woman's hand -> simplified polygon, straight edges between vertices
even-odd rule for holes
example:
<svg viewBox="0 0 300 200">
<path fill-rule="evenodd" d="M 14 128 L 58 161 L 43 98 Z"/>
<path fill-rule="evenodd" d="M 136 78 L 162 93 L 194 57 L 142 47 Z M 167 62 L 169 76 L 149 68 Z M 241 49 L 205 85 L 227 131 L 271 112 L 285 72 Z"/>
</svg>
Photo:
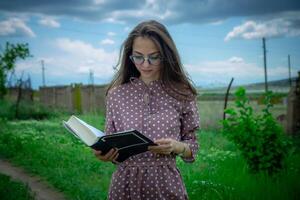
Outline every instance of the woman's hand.
<svg viewBox="0 0 300 200">
<path fill-rule="evenodd" d="M 110 162 L 117 163 L 117 161 L 116 160 L 119 154 L 118 155 L 118 150 L 117 150 L 113 148 L 111 150 L 110 148 L 110 152 L 109 150 L 105 155 L 101 155 L 102 152 L 100 151 L 92 150 L 94 151 L 94 155 L 100 160 L 106 162 Z"/>
<path fill-rule="evenodd" d="M 172 152 L 177 154 L 182 152 L 183 151 L 185 147 L 183 146 L 184 144 L 173 139 L 169 138 L 164 138 L 154 141 L 154 142 L 159 145 L 156 146 L 150 146 L 149 145 L 148 150 L 154 153 L 165 154 L 171 154 Z"/>
</svg>

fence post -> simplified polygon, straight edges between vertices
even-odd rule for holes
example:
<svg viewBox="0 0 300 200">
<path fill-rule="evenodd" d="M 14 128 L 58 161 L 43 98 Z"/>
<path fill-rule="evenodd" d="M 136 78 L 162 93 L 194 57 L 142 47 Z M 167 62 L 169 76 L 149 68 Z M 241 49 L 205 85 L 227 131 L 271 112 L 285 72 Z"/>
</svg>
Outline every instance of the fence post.
<svg viewBox="0 0 300 200">
<path fill-rule="evenodd" d="M 287 119 L 287 133 L 295 135 L 296 134 L 300 134 L 300 70 L 298 73 L 298 77 L 296 81 L 296 85 L 292 86 L 288 96 L 288 100 Z"/>
<path fill-rule="evenodd" d="M 233 76 L 228 86 L 225 97 L 224 104 L 223 119 L 224 121 L 226 119 L 226 115 L 225 111 L 227 108 L 227 104 L 229 93 L 232 83 L 234 79 Z"/>
</svg>

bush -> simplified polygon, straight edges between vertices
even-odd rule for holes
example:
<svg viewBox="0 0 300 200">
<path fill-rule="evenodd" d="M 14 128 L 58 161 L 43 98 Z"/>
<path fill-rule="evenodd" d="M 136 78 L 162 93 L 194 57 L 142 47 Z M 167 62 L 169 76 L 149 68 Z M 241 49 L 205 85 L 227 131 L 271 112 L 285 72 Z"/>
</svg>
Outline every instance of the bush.
<svg viewBox="0 0 300 200">
<path fill-rule="evenodd" d="M 235 143 L 245 159 L 249 167 L 250 171 L 255 173 L 262 172 L 266 172 L 270 175 L 272 175 L 284 168 L 284 162 L 287 155 L 288 145 L 289 143 L 286 137 L 284 137 L 283 130 L 274 118 L 270 112 L 270 108 L 273 106 L 270 101 L 272 97 L 272 93 L 267 93 L 265 96 L 264 103 L 265 107 L 262 111 L 262 115 L 254 115 L 253 110 L 249 103 L 249 99 L 246 96 L 246 92 L 244 88 L 239 88 L 235 94 L 236 98 L 235 102 L 237 109 L 232 108 L 225 111 L 228 117 L 227 119 L 222 121 L 223 125 L 223 133 L 227 138 Z"/>
<path fill-rule="evenodd" d="M 0 100 L 0 118 L 10 120 L 19 119 L 23 120 L 30 119 L 34 119 L 38 120 L 52 118 L 50 117 L 55 117 L 58 113 L 53 110 L 52 110 L 34 102 L 31 102 L 21 101 L 18 108 L 18 113 L 16 116 L 16 104 L 14 103 L 3 100 Z"/>
</svg>

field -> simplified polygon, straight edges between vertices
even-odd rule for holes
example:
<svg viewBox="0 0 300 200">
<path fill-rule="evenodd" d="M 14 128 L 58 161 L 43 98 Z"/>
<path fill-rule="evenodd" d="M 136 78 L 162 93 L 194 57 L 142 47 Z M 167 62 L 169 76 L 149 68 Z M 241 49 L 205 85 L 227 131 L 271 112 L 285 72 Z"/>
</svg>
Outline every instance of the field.
<svg viewBox="0 0 300 200">
<path fill-rule="evenodd" d="M 30 193 L 30 190 L 27 185 L 11 180 L 11 178 L 7 176 L 0 174 L 0 186 L 1 190 L 0 191 L 0 195 L 2 200 L 31 200 L 35 199 L 33 197 L 34 195 Z"/>
<path fill-rule="evenodd" d="M 62 192 L 70 199 L 79 199 L 83 200 L 94 199 L 105 199 L 109 185 L 111 175 L 115 168 L 112 164 L 101 162 L 95 158 L 91 150 L 83 145 L 62 127 L 61 121 L 69 116 L 65 114 L 61 114 L 46 120 L 22 120 L 0 121 L 0 156 L 24 168 L 29 172 L 40 176 Z M 297 199 L 299 194 L 300 162 L 299 139 L 295 138 L 291 152 L 287 160 L 286 169 L 276 177 L 272 178 L 264 174 L 253 174 L 249 173 L 246 163 L 235 146 L 224 138 L 219 131 L 220 127 L 219 121 L 222 117 L 223 103 L 219 101 L 199 101 L 202 130 L 197 132 L 199 142 L 201 147 L 198 153 L 196 162 L 192 164 L 185 164 L 178 158 L 177 163 L 184 180 L 191 200 L 202 199 L 273 199 Z M 103 129 L 105 120 L 102 114 L 86 114 L 79 116 L 98 128 Z M 274 107 L 272 111 L 275 116 L 285 113 L 286 105 L 280 104 Z M 253 106 L 259 111 L 261 106 L 253 102 Z M 233 106 L 233 102 L 229 102 L 229 106 Z"/>
<path fill-rule="evenodd" d="M 203 101 L 199 101 L 198 104 L 200 115 L 200 122 L 202 129 L 207 130 L 219 130 L 221 127 L 220 120 L 224 119 L 223 118 L 224 101 L 217 101 L 205 100 Z M 286 115 L 287 106 L 281 103 L 279 104 L 275 104 L 273 108 L 272 109 L 272 113 L 275 118 L 276 118 L 281 115 Z M 263 105 L 258 104 L 257 101 L 251 101 L 251 105 L 254 109 L 255 113 L 260 114 L 263 107 Z M 234 107 L 235 105 L 234 101 L 228 101 L 227 108 Z M 283 126 L 287 122 L 284 121 L 280 122 Z"/>
</svg>

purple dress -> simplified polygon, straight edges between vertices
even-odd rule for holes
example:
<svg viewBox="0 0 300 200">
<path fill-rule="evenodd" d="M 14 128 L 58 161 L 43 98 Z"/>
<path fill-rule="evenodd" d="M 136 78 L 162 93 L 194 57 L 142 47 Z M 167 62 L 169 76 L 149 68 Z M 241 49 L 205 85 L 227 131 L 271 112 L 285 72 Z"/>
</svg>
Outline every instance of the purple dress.
<svg viewBox="0 0 300 200">
<path fill-rule="evenodd" d="M 167 94 L 163 89 L 160 80 L 151 82 L 148 86 L 138 78 L 131 78 L 129 83 L 121 85 L 110 91 L 107 100 L 106 127 L 106 134 L 110 134 L 131 129 L 135 129 L 141 132 L 153 140 L 164 138 L 170 138 L 187 143 L 190 147 L 193 157 L 188 159 L 182 158 L 185 162 L 193 162 L 198 149 L 198 145 L 195 134 L 196 129 L 199 128 L 199 117 L 196 100 L 190 101 L 179 101 Z M 117 169 L 113 174 L 109 192 L 108 199 L 113 200 L 138 200 L 157 199 L 161 200 L 182 199 L 188 199 L 187 193 L 179 171 L 176 166 L 176 159 L 175 155 L 169 155 L 155 154 L 148 151 L 131 157 L 117 165 Z"/>
</svg>

